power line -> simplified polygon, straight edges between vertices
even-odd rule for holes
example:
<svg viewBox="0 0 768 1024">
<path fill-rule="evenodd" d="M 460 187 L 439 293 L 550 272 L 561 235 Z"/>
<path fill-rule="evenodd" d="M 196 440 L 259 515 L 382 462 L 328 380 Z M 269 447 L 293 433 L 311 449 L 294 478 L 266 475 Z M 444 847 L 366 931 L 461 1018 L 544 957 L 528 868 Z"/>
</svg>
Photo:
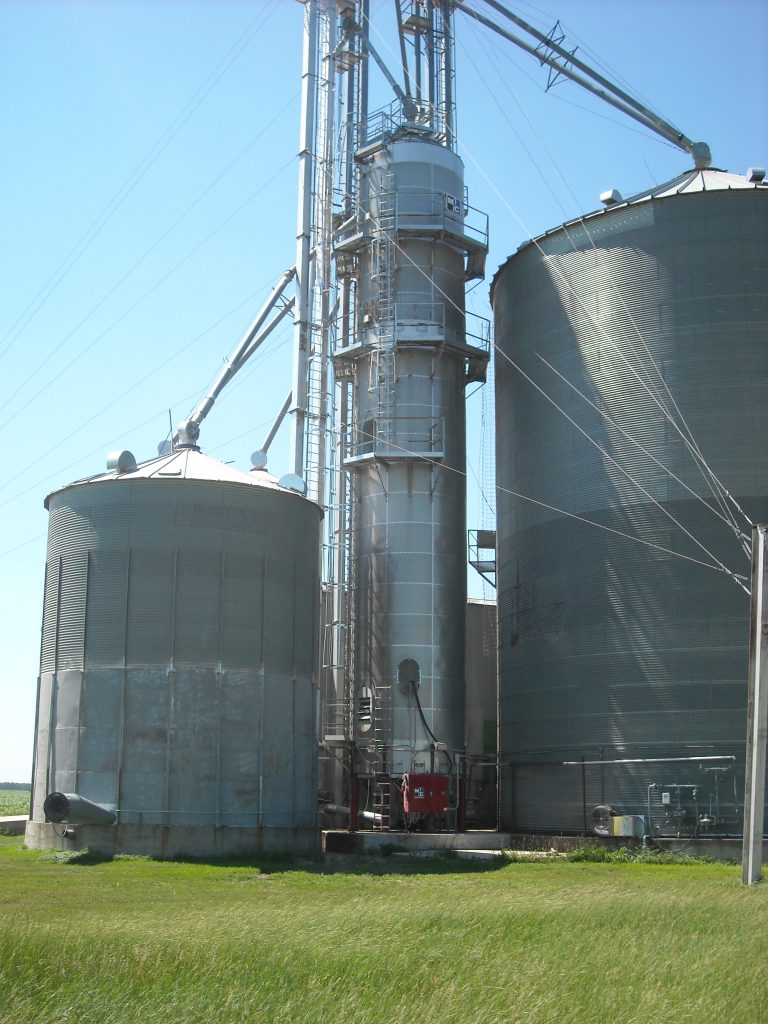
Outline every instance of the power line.
<svg viewBox="0 0 768 1024">
<path fill-rule="evenodd" d="M 75 326 L 69 332 L 49 354 L 48 352 L 38 365 L 25 379 L 20 385 L 15 386 L 13 399 L 17 399 L 23 391 L 41 370 L 79 330 L 93 315 L 145 261 L 205 197 L 256 143 L 265 133 L 286 111 L 295 101 L 299 94 L 298 91 L 273 118 L 265 125 L 237 155 L 205 188 L 149 247 Z"/>
<path fill-rule="evenodd" d="M 223 323 L 243 306 L 251 302 L 260 292 L 263 288 L 251 294 L 189 341 L 186 341 L 170 355 L 128 388 L 122 389 L 119 395 L 114 398 L 45 452 L 40 455 L 37 460 L 0 484 L 0 491 L 4 489 L 35 466 L 84 429 L 106 412 L 133 392 L 181 355 L 188 352 L 190 348 Z"/>
<path fill-rule="evenodd" d="M 647 379 L 647 385 L 610 338 L 612 343 L 630 371 L 654 400 L 670 423 L 677 431 L 699 470 L 705 483 L 723 512 L 733 532 L 740 539 L 741 534 L 734 516 L 725 499 L 727 492 L 708 465 L 637 324 L 609 270 L 608 275 L 612 290 L 627 316 L 663 389 L 667 394 L 685 432 L 680 427 L 661 398 L 655 380 L 642 365 L 642 361 L 629 338 L 625 339 L 630 350 Z M 500 75 L 503 84 L 512 97 L 530 129 L 539 142 L 562 185 L 578 207 L 578 202 L 570 186 L 533 123 L 506 79 Z M 468 55 L 481 81 L 488 91 L 534 166 L 565 216 L 565 211 L 549 181 L 549 176 L 541 174 L 539 167 L 482 73 L 469 55 Z M 593 250 L 599 252 L 583 214 L 575 218 L 584 231 Z M 574 252 L 579 251 L 568 230 L 568 224 L 562 228 Z M 505 203 L 523 228 L 531 234 L 513 210 Z M 506 202 L 482 169 L 483 174 L 502 200 Z M 485 40 L 481 37 L 480 44 L 490 56 Z M 565 282 L 571 293 L 580 302 L 569 282 Z M 734 500 L 735 505 L 748 521 L 746 516 Z M 588 317 L 588 311 L 579 303 Z M 541 247 L 535 243 L 541 252 Z"/>
<path fill-rule="evenodd" d="M 45 383 L 25 404 L 22 410 L 18 410 L 0 424 L 0 430 L 8 425 L 19 413 L 42 394 L 65 373 L 70 369 L 100 341 L 125 319 L 212 238 L 259 196 L 275 179 L 293 163 L 295 157 L 291 157 L 288 161 L 195 246 L 165 274 L 106 328 L 94 338 L 58 372 Z"/>
<path fill-rule="evenodd" d="M 511 489 L 496 483 L 495 490 L 521 499 L 564 516 L 673 556 L 731 577 L 748 595 L 751 590 L 743 583 L 748 577 L 735 573 L 720 563 L 714 564 L 698 559 L 658 544 L 608 526 Z M 388 440 L 388 445 L 414 458 L 432 465 L 439 469 L 451 471 L 467 478 L 467 473 L 457 468 L 431 458 L 419 452 L 414 452 Z"/>
<path fill-rule="evenodd" d="M 636 486 L 665 514 L 685 533 L 693 540 L 695 544 L 701 548 L 716 564 L 706 563 L 699 563 L 723 572 L 732 577 L 738 581 L 740 577 L 721 563 L 717 557 L 713 554 L 678 521 L 671 512 L 654 499 L 637 481 L 606 452 L 600 446 L 597 442 L 590 438 L 588 434 L 579 427 L 558 405 L 547 393 L 532 381 L 521 369 L 499 346 L 494 343 L 494 349 L 498 352 L 522 373 L 544 397 L 554 405 L 572 424 L 579 431 L 600 451 L 603 456 L 613 463 L 622 472 L 628 477 L 632 483 Z M 416 263 L 408 253 L 404 251 L 395 238 L 385 230 L 380 221 L 369 212 L 371 211 L 366 211 L 358 201 L 352 200 L 365 217 L 373 222 L 376 227 L 393 245 L 404 258 L 413 265 L 415 269 L 425 277 L 425 279 L 430 280 L 432 285 L 439 294 L 448 302 L 461 313 L 461 308 L 456 304 L 452 298 L 430 279 L 428 274 Z M 581 301 L 569 283 L 565 280 L 565 284 L 573 295 L 577 302 Z M 598 327 L 602 334 L 616 347 L 617 351 L 620 351 L 613 340 L 608 336 Z M 670 552 L 692 561 L 700 561 L 689 557 L 676 552 Z M 483 173 L 485 178 L 499 195 L 498 191 L 488 177 Z M 502 488 L 497 483 L 496 489 L 504 491 L 509 489 Z M 650 543 L 641 541 L 648 544 L 653 547 L 662 547 Z M 589 522 L 597 526 L 593 521 L 584 519 L 585 522 Z M 475 164 L 477 163 L 470 152 L 470 156 Z M 534 238 L 534 242 L 540 250 L 541 248 Z M 507 208 L 514 214 L 511 207 Z M 583 518 L 574 515 L 574 518 Z M 641 538 L 633 538 L 639 541 Z M 610 532 L 621 532 L 613 530 Z M 445 466 L 445 468 L 454 468 Z M 426 461 L 434 461 L 428 459 Z M 528 499 L 533 501 L 536 499 Z M 563 514 L 570 514 L 564 512 Z M 669 419 L 668 413 L 667 418 Z"/>
<path fill-rule="evenodd" d="M 271 6 L 266 12 L 262 11 L 253 19 L 155 143 L 54 271 L 0 341 L 0 360 L 6 354 L 50 296 L 57 288 L 153 165 L 230 67 L 273 14 L 278 7 L 279 0 L 272 0 Z"/>
</svg>

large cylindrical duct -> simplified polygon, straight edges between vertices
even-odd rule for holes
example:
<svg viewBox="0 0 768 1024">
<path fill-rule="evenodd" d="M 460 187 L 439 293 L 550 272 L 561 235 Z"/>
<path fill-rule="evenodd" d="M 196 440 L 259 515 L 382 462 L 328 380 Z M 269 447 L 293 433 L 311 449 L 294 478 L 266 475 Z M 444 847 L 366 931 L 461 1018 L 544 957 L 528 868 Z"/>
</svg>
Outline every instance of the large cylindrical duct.
<svg viewBox="0 0 768 1024">
<path fill-rule="evenodd" d="M 75 825 L 73 843 L 136 853 L 209 855 L 270 848 L 316 848 L 316 708 L 320 509 L 298 494 L 284 489 L 266 472 L 243 473 L 186 448 L 137 467 L 131 459 L 115 460 L 113 471 L 66 487 L 46 499 L 50 514 L 32 807 L 26 842 L 35 847 L 59 842 L 52 825 L 45 824 L 44 800 L 51 792 L 74 794 L 117 814 L 114 826 Z"/>
<path fill-rule="evenodd" d="M 712 471 L 755 522 L 768 517 L 768 465 L 763 448 L 768 426 L 768 188 L 739 176 L 713 170 L 686 173 L 670 184 L 550 232 L 523 246 L 498 272 L 492 290 L 497 342 L 497 441 L 500 683 L 501 826 L 513 830 L 582 831 L 597 804 L 648 817 L 643 828 L 652 833 L 739 832 L 745 729 L 749 599 L 732 577 L 696 563 L 720 563 L 747 576 L 750 566 L 729 516 L 749 535 L 748 524 L 730 500 L 714 496 L 707 471 L 698 468 L 682 435 L 689 429 Z M 728 764 L 695 758 L 736 755 L 736 775 Z M 523 375 L 528 375 L 561 407 L 561 413 Z"/>
</svg>

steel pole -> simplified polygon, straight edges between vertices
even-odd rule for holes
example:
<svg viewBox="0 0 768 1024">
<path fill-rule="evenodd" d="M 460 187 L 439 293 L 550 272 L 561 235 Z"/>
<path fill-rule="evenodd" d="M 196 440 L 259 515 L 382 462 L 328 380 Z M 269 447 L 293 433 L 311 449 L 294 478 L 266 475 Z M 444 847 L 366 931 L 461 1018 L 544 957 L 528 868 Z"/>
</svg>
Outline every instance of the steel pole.
<svg viewBox="0 0 768 1024">
<path fill-rule="evenodd" d="M 306 371 L 310 338 L 310 313 L 311 291 L 310 268 L 313 226 L 313 187 L 315 124 L 315 115 L 317 100 L 318 0 L 307 0 L 305 7 L 298 193 L 296 274 L 297 296 L 293 367 L 293 400 L 291 441 L 293 473 L 303 478 L 305 473 L 304 458 L 307 405 L 307 376 Z"/>
<path fill-rule="evenodd" d="M 753 526 L 752 545 L 752 591 L 750 621 L 749 667 L 748 688 L 744 817 L 742 860 L 742 883 L 750 886 L 762 878 L 762 857 L 766 762 L 766 739 L 768 732 L 768 671 L 768 603 L 766 591 L 766 525 Z"/>
</svg>

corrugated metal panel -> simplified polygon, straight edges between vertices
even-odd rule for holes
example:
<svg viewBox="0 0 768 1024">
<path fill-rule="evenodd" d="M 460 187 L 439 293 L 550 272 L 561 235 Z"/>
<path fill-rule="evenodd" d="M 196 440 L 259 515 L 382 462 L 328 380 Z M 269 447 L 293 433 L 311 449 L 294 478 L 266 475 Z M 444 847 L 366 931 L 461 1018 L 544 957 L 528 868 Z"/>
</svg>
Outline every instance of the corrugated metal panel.
<svg viewBox="0 0 768 1024">
<path fill-rule="evenodd" d="M 172 657 L 173 633 L 173 614 L 176 580 L 176 550 L 159 548 L 141 548 L 132 550 L 128 588 L 126 654 L 127 663 L 135 665 L 166 665 Z"/>
<path fill-rule="evenodd" d="M 52 494 L 44 622 L 36 775 L 38 821 L 46 790 L 54 784 L 96 801 L 117 805 L 120 824 L 315 828 L 316 791 L 315 697 L 319 590 L 319 507 L 295 494 L 249 481 L 217 482 L 207 459 L 202 479 L 136 475 L 131 480 L 106 476 Z M 264 699 L 272 702 L 265 718 Z"/>
<path fill-rule="evenodd" d="M 56 665 L 57 626 L 58 616 L 58 598 L 60 571 L 60 558 L 49 558 L 45 571 L 43 619 L 41 645 L 41 672 L 54 672 Z"/>
<path fill-rule="evenodd" d="M 87 644 L 85 654 L 86 667 L 111 666 L 125 665 L 128 593 L 128 580 L 130 560 L 130 552 L 125 548 L 121 550 L 95 550 L 90 553 L 90 581 L 86 619 Z"/>
<path fill-rule="evenodd" d="M 500 665 L 500 732 L 502 761 L 556 760 L 602 750 L 606 759 L 651 750 L 658 757 L 701 751 L 744 757 L 748 599 L 728 577 L 565 517 L 559 509 L 696 559 L 709 557 L 651 501 L 659 501 L 709 552 L 737 571 L 750 571 L 734 534 L 615 427 L 595 412 L 541 361 L 542 356 L 694 492 L 712 502 L 709 489 L 653 397 L 663 394 L 643 345 L 647 345 L 709 463 L 747 512 L 760 522 L 768 516 L 768 469 L 762 447 L 768 428 L 768 274 L 768 193 L 752 188 L 655 199 L 653 205 L 610 210 L 583 228 L 554 233 L 521 250 L 497 275 L 494 290 L 497 343 L 648 493 L 644 492 L 527 383 L 501 354 L 497 362 L 497 483 L 552 506 L 548 509 L 500 492 L 498 498 Z M 503 827 L 579 829 L 581 810 L 556 771 L 549 768 L 506 770 L 502 790 Z M 606 799 L 628 801 L 636 814 L 653 773 L 605 768 Z M 712 776 L 698 779 L 702 793 L 713 786 Z M 653 229 L 637 210 L 653 210 Z"/>
<path fill-rule="evenodd" d="M 57 642 L 57 669 L 83 668 L 85 636 L 86 602 L 88 575 L 88 552 L 75 552 L 70 554 L 62 555 L 60 561 L 60 572 L 61 576 L 60 591 L 59 624 Z"/>
</svg>

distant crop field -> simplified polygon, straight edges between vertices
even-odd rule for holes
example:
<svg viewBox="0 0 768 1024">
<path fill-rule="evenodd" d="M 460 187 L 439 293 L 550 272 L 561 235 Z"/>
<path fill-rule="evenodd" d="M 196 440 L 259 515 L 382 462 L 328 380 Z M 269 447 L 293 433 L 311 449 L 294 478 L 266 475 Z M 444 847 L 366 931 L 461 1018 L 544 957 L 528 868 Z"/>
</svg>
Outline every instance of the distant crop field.
<svg viewBox="0 0 768 1024">
<path fill-rule="evenodd" d="M 10 789 L 0 789 L 0 816 L 25 815 L 29 813 L 30 803 L 30 790 Z"/>
<path fill-rule="evenodd" d="M 120 858 L 105 862 L 83 855 L 65 864 L 61 855 L 24 851 L 20 840 L 0 839 L 0 1019 L 6 1024 L 64 1020 L 87 1024 L 261 1024 L 321 1024 L 411 1024 L 415 1021 L 457 1024 L 642 1024 L 656 1020 L 687 1024 L 754 1024 L 766 1020 L 768 919 L 768 887 L 742 888 L 738 867 L 549 862 L 478 865 L 450 860 L 350 861 L 335 873 L 311 863 L 195 864 Z"/>
</svg>

